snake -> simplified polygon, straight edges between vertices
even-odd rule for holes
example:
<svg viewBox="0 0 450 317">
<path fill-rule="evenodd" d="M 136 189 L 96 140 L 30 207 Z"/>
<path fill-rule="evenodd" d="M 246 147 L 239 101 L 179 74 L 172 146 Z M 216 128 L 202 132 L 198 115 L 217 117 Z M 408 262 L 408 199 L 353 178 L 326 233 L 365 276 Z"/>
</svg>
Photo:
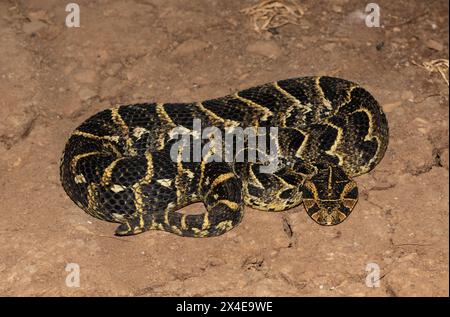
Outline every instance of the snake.
<svg viewBox="0 0 450 317">
<path fill-rule="evenodd" d="M 358 187 L 353 178 L 371 171 L 382 159 L 388 146 L 389 132 L 386 116 L 376 99 L 366 90 L 354 82 L 329 76 L 310 76 L 280 80 L 246 89 L 221 97 L 198 102 L 178 103 L 140 103 L 112 106 L 93 115 L 78 126 L 69 137 L 62 154 L 60 166 L 60 177 L 63 188 L 73 202 L 91 216 L 106 221 L 118 223 L 115 234 L 119 236 L 133 235 L 150 230 L 160 230 L 186 237 L 210 237 L 222 235 L 241 223 L 246 206 L 263 211 L 283 211 L 302 205 L 311 219 L 319 225 L 330 226 L 342 223 L 351 213 L 358 201 Z M 197 202 L 202 202 L 205 208 L 190 213 L 179 209 Z"/>
</svg>

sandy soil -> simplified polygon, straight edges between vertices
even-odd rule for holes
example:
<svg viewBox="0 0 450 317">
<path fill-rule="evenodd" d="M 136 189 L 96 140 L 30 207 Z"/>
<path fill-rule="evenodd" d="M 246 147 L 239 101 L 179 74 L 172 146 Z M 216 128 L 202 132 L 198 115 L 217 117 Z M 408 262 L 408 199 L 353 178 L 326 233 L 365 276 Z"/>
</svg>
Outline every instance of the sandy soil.
<svg viewBox="0 0 450 317">
<path fill-rule="evenodd" d="M 0 213 L 0 295 L 135 295 L 139 296 L 184 295 L 389 296 L 448 296 L 449 217 L 448 200 L 448 86 L 438 72 L 431 73 L 416 64 L 440 58 L 448 59 L 448 1 L 380 1 L 382 28 L 368 28 L 358 16 L 366 2 L 353 0 L 317 1 L 298 1 L 305 12 L 299 25 L 286 25 L 263 35 L 255 32 L 249 17 L 239 11 L 257 1 L 182 0 L 77 1 L 81 9 L 81 28 L 67 28 L 64 23 L 67 14 L 64 1 L 53 0 L 13 1 L 1 0 L 0 5 Z M 59 182 L 59 159 L 70 132 L 90 115 L 114 104 L 148 101 L 183 102 L 216 97 L 264 82 L 306 75 L 333 75 L 358 82 L 372 92 L 386 110 L 391 132 L 390 145 L 383 161 L 374 171 L 356 179 L 360 189 L 360 200 L 351 217 L 339 226 L 326 228 L 314 224 L 301 207 L 280 213 L 267 213 L 248 209 L 241 225 L 223 236 L 207 239 L 183 238 L 163 232 L 152 231 L 137 236 L 120 238 L 112 236 L 116 225 L 91 218 L 69 200 Z M 367 263 L 376 263 L 380 269 L 380 287 L 370 288 L 365 285 Z M 77 263 L 80 268 L 80 288 L 66 286 L 67 263 Z"/>
</svg>

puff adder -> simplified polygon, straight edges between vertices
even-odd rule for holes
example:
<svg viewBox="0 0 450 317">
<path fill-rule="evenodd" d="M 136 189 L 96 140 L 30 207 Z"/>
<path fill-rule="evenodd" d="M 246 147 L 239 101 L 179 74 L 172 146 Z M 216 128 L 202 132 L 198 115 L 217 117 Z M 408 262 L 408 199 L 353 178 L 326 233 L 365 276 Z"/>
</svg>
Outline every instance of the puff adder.
<svg viewBox="0 0 450 317">
<path fill-rule="evenodd" d="M 162 230 L 183 236 L 206 237 L 221 235 L 240 223 L 245 205 L 268 211 L 281 211 L 303 204 L 309 216 L 320 225 L 335 225 L 347 218 L 357 202 L 358 192 L 354 177 L 368 172 L 380 162 L 388 146 L 388 125 L 383 111 L 371 94 L 357 84 L 342 79 L 329 77 L 301 77 L 274 82 L 243 90 L 224 97 L 198 102 L 180 104 L 168 103 L 149 103 L 118 106 L 97 113 L 80 125 L 72 134 L 65 147 L 60 165 L 61 181 L 68 196 L 81 208 L 94 217 L 119 224 L 116 235 L 132 235 L 152 229 Z M 238 128 L 278 127 L 278 141 L 277 154 L 280 162 L 272 173 L 260 172 L 261 162 L 215 162 L 203 157 L 200 162 L 191 162 L 182 159 L 184 153 L 180 150 L 173 161 L 170 151 L 174 143 L 173 128 L 179 127 L 192 132 L 194 119 L 200 119 L 203 126 L 212 126 L 221 129 Z M 195 202 L 203 202 L 207 212 L 193 214 L 180 213 L 178 209 Z"/>
</svg>

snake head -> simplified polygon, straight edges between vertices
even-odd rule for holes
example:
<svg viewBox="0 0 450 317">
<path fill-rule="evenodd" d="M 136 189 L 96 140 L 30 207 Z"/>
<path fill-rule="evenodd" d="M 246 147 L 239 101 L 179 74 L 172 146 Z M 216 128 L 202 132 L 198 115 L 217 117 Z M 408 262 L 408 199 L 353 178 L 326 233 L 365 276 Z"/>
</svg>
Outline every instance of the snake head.
<svg viewBox="0 0 450 317">
<path fill-rule="evenodd" d="M 356 183 L 348 177 L 346 173 L 339 167 L 333 166 L 329 166 L 319 170 L 315 176 L 305 182 L 303 190 L 303 202 L 308 215 L 316 222 L 321 225 L 335 225 L 340 223 L 346 219 L 352 211 L 358 199 L 358 191 Z"/>
</svg>

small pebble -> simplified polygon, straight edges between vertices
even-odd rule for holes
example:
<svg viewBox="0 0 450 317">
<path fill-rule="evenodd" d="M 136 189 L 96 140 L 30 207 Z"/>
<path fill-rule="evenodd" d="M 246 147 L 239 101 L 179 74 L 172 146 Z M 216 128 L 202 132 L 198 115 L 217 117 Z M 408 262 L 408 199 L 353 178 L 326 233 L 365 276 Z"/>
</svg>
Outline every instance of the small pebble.
<svg viewBox="0 0 450 317">
<path fill-rule="evenodd" d="M 257 41 L 247 46 L 246 50 L 250 53 L 264 56 L 269 58 L 274 59 L 278 58 L 282 53 L 281 49 L 276 42 L 272 41 Z"/>
<path fill-rule="evenodd" d="M 47 26 L 44 22 L 37 20 L 33 20 L 33 21 L 26 23 L 23 26 L 23 31 L 27 34 L 34 34 L 41 30 Z"/>
<path fill-rule="evenodd" d="M 444 47 L 440 42 L 430 39 L 426 41 L 426 46 L 431 49 L 437 51 L 442 51 Z"/>
<path fill-rule="evenodd" d="M 91 70 L 82 70 L 74 74 L 74 76 L 75 80 L 81 83 L 94 83 L 96 79 L 96 75 L 95 71 Z"/>
<path fill-rule="evenodd" d="M 335 50 L 336 48 L 336 43 L 327 43 L 322 46 L 322 48 L 324 51 L 331 52 Z"/>
<path fill-rule="evenodd" d="M 173 50 L 172 54 L 177 57 L 181 57 L 190 55 L 196 52 L 197 51 L 202 50 L 208 47 L 208 43 L 202 41 L 197 39 L 190 39 L 180 44 Z"/>
<path fill-rule="evenodd" d="M 32 11 L 27 13 L 28 18 L 33 21 L 34 20 L 49 21 L 49 17 L 47 11 L 43 10 L 39 10 L 35 11 Z"/>
<path fill-rule="evenodd" d="M 333 11 L 337 13 L 342 13 L 343 10 L 341 6 L 335 5 L 333 5 L 332 8 Z"/>
<path fill-rule="evenodd" d="M 402 92 L 401 97 L 403 100 L 407 100 L 411 102 L 415 101 L 414 100 L 414 93 L 412 91 L 408 90 Z"/>
<path fill-rule="evenodd" d="M 119 71 L 122 67 L 123 66 L 119 63 L 113 63 L 109 65 L 108 66 L 106 69 L 106 73 L 110 76 L 115 76 Z"/>
<path fill-rule="evenodd" d="M 400 101 L 395 101 L 397 102 L 393 102 L 385 104 L 382 105 L 383 111 L 387 113 L 391 112 L 396 108 L 402 105 L 402 102 Z"/>
<path fill-rule="evenodd" d="M 96 96 L 96 92 L 91 89 L 86 87 L 82 87 L 79 91 L 78 94 L 81 100 L 84 101 L 89 99 L 95 96 Z"/>
</svg>

